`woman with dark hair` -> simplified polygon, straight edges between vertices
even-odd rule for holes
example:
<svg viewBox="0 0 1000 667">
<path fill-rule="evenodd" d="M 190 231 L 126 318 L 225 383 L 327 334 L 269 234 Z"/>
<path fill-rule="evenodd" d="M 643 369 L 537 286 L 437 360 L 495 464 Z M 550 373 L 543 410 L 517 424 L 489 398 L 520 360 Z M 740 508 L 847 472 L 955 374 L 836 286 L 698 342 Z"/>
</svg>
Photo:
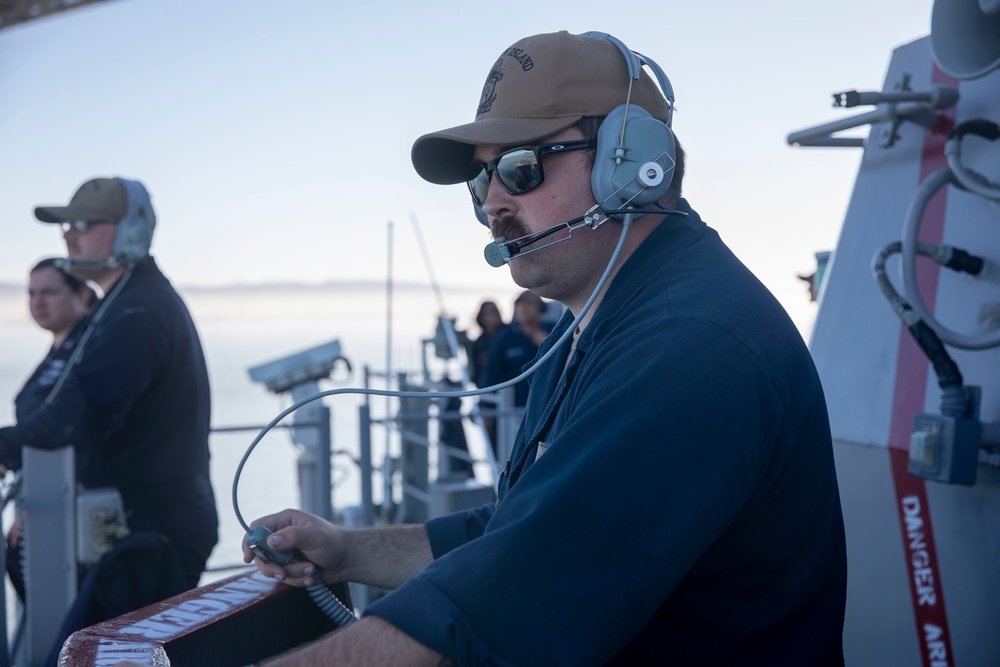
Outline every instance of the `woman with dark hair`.
<svg viewBox="0 0 1000 667">
<path fill-rule="evenodd" d="M 95 291 L 85 282 L 71 275 L 61 268 L 54 258 L 39 261 L 29 272 L 28 303 L 31 318 L 42 328 L 52 333 L 53 341 L 49 352 L 28 379 L 15 398 L 15 414 L 18 422 L 31 414 L 42 405 L 58 381 L 87 326 L 90 309 L 97 297 Z M 24 600 L 24 589 L 20 560 L 20 521 L 16 518 L 8 534 L 7 568 L 12 583 L 19 596 Z"/>
<path fill-rule="evenodd" d="M 49 258 L 41 261 L 30 270 L 28 286 L 29 312 L 38 326 L 52 333 L 53 342 L 49 352 L 29 378 L 15 399 L 15 415 L 19 421 L 36 410 L 45 400 L 60 376 L 86 327 L 90 309 L 96 299 L 96 293 L 88 284 L 71 275 L 61 268 L 55 259 Z"/>
<path fill-rule="evenodd" d="M 481 387 L 484 373 L 488 360 L 490 345 L 495 335 L 505 324 L 495 301 L 488 300 L 482 302 L 476 317 L 476 322 L 481 331 L 480 335 L 472 344 L 472 352 L 470 362 L 470 372 L 471 380 Z"/>
</svg>

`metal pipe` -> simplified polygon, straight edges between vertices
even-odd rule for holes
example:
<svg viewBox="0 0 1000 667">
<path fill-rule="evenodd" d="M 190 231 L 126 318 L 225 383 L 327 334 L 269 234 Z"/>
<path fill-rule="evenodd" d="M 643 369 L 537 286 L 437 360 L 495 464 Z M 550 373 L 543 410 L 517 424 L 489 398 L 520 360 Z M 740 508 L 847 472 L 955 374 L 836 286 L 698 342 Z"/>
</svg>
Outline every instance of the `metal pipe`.
<svg viewBox="0 0 1000 667">
<path fill-rule="evenodd" d="M 374 525 L 374 507 L 373 496 L 371 431 L 370 408 L 367 402 L 359 406 L 359 426 L 361 501 L 362 525 Z"/>
<path fill-rule="evenodd" d="M 788 145 L 799 147 L 806 146 L 835 145 L 841 144 L 820 144 L 816 141 L 831 139 L 832 134 L 845 130 L 872 124 L 884 122 L 894 122 L 927 112 L 934 107 L 927 103 L 915 102 L 906 102 L 902 103 L 889 104 L 884 107 L 839 120 L 832 121 L 816 126 L 797 131 L 788 135 L 787 140 Z M 857 144 L 842 144 L 852 146 Z"/>
<path fill-rule="evenodd" d="M 834 93 L 834 106 L 848 108 L 867 105 L 876 105 L 884 103 L 916 102 L 924 104 L 933 109 L 939 109 L 954 105 L 958 99 L 958 91 L 954 88 L 943 86 L 933 86 L 929 91 L 912 91 L 888 93 L 877 91 L 861 91 L 853 90 Z"/>
<path fill-rule="evenodd" d="M 327 520 L 333 520 L 332 496 L 333 490 L 331 470 L 332 460 L 331 410 L 324 404 L 319 412 L 320 425 L 318 429 L 319 436 L 317 450 L 316 489 L 316 506 L 320 517 Z"/>
</svg>

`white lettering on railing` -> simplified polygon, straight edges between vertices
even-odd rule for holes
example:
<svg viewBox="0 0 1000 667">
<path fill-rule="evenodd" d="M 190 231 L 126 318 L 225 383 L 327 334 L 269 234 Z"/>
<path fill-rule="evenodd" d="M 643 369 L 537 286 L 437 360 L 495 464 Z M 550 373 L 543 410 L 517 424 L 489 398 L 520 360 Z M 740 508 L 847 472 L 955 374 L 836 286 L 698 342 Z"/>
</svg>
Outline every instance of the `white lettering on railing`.
<svg viewBox="0 0 1000 667">
<path fill-rule="evenodd" d="M 145 643 L 138 643 L 111 641 L 101 638 L 96 648 L 94 659 L 91 667 L 112 667 L 125 660 L 147 662 L 153 665 L 154 653 L 159 649 L 156 645 Z"/>
<path fill-rule="evenodd" d="M 239 605 L 244 604 L 265 593 L 272 591 L 275 586 L 274 580 L 264 577 L 258 572 L 210 591 L 206 591 L 199 597 L 186 600 L 173 607 L 118 630 L 118 634 L 143 637 L 156 640 L 167 639 L 188 628 L 209 622 Z"/>
</svg>

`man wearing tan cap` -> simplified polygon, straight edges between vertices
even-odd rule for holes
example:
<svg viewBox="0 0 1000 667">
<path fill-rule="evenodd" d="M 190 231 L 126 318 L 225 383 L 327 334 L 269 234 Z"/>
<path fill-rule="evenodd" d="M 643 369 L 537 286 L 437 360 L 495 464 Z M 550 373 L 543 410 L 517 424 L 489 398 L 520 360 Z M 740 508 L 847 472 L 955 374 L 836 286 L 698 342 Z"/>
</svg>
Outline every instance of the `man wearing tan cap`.
<svg viewBox="0 0 1000 667">
<path fill-rule="evenodd" d="M 129 530 L 134 534 L 152 532 L 163 534 L 177 552 L 187 587 L 195 587 L 217 538 L 217 516 L 209 472 L 208 436 L 210 411 L 209 382 L 200 340 L 185 304 L 149 255 L 156 218 L 149 195 L 141 182 L 122 178 L 95 178 L 81 185 L 67 206 L 39 206 L 34 213 L 41 222 L 61 224 L 67 249 L 66 271 L 99 284 L 105 296 L 93 308 L 92 321 L 41 407 L 13 426 L 0 429 L 0 464 L 9 469 L 20 468 L 22 446 L 50 449 L 74 446 L 77 481 L 86 489 L 114 487 L 121 493 Z"/>
<path fill-rule="evenodd" d="M 291 510 L 258 520 L 274 532 L 268 544 L 277 549 L 298 548 L 309 561 L 282 567 L 257 561 L 261 571 L 294 584 L 351 580 L 396 590 L 368 607 L 362 620 L 275 664 L 510 665 L 839 665 L 846 586 L 845 540 L 824 397 L 805 344 L 780 306 L 680 195 L 685 157 L 672 135 L 673 90 L 656 64 L 605 34 L 572 35 L 564 32 L 526 37 L 503 52 L 488 74 L 474 122 L 420 137 L 411 152 L 420 176 L 436 184 L 468 183 L 477 216 L 497 239 L 485 252 L 492 265 L 508 264 L 515 283 L 569 308 L 543 345 L 512 455 L 499 479 L 497 503 L 414 525 L 349 530 Z"/>
</svg>

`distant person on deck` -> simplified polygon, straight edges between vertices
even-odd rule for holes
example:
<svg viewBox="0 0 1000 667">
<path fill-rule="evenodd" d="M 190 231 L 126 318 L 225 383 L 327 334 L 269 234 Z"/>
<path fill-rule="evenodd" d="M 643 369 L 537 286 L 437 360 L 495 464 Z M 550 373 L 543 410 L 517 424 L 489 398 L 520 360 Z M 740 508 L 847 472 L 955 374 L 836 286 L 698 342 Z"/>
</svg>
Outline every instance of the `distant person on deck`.
<svg viewBox="0 0 1000 667">
<path fill-rule="evenodd" d="M 95 178 L 81 185 L 67 206 L 40 206 L 34 212 L 41 222 L 62 224 L 67 253 L 66 270 L 78 278 L 95 281 L 104 293 L 50 390 L 35 409 L 19 418 L 16 425 L 0 429 L 0 464 L 7 469 L 20 469 L 23 446 L 45 449 L 74 447 L 77 483 L 85 489 L 115 487 L 122 496 L 128 527 L 132 534 L 159 533 L 176 553 L 188 588 L 195 587 L 218 537 L 218 521 L 209 470 L 210 397 L 207 370 L 198 334 L 184 303 L 148 253 L 157 220 L 147 191 L 140 182 L 119 178 Z"/>
<path fill-rule="evenodd" d="M 491 300 L 481 302 L 476 318 L 476 322 L 481 334 L 472 342 L 470 352 L 470 378 L 479 388 L 487 385 L 483 384 L 483 377 L 488 361 L 490 345 L 495 336 L 505 325 L 497 304 Z"/>
<path fill-rule="evenodd" d="M 490 345 L 487 365 L 483 378 L 483 386 L 492 386 L 517 377 L 522 371 L 524 366 L 534 358 L 541 344 L 550 332 L 542 326 L 541 315 L 545 307 L 543 300 L 531 291 L 525 289 L 514 301 L 514 316 L 511 322 L 497 333 Z M 528 381 L 524 380 L 515 385 L 515 406 L 520 407 L 526 405 L 528 393 Z"/>
<path fill-rule="evenodd" d="M 28 289 L 28 306 L 31 317 L 39 327 L 51 333 L 52 341 L 49 351 L 25 383 L 14 400 L 16 421 L 23 420 L 40 407 L 60 376 L 88 323 L 88 314 L 97 297 L 93 289 L 84 281 L 66 272 L 55 257 L 39 261 L 29 272 Z M 7 536 L 8 551 L 6 563 L 11 580 L 19 596 L 24 599 L 23 581 L 20 564 L 20 520 L 16 515 Z"/>
<path fill-rule="evenodd" d="M 484 376 L 488 363 L 490 346 L 496 335 L 506 324 L 503 319 L 497 304 L 491 300 L 481 302 L 476 318 L 476 322 L 480 329 L 480 334 L 471 344 L 468 349 L 470 376 L 471 381 L 478 387 L 486 387 Z M 482 419 L 491 443 L 495 452 L 496 434 L 496 428 L 495 419 L 491 416 L 487 416 Z M 479 399 L 480 407 L 487 410 L 495 410 L 495 403 L 490 399 Z"/>
<path fill-rule="evenodd" d="M 540 344 L 548 334 L 550 328 L 542 327 L 541 316 L 546 304 L 539 297 L 526 289 L 515 299 L 513 320 L 499 330 L 491 341 L 486 366 L 482 374 L 482 387 L 493 386 L 517 377 L 523 369 L 537 354 Z M 528 380 L 522 380 L 513 386 L 513 405 L 498 406 L 492 399 L 481 399 L 482 407 L 490 411 L 515 407 L 520 408 L 526 405 L 528 394 Z M 487 415 L 482 418 L 491 440 L 495 456 L 500 457 L 506 449 L 498 441 L 497 417 Z"/>
<path fill-rule="evenodd" d="M 553 355 L 531 375 L 526 409 L 511 456 L 499 477 L 497 502 L 414 524 L 349 529 L 291 509 L 254 521 L 272 530 L 269 547 L 298 550 L 304 560 L 284 566 L 256 561 L 262 572 L 293 585 L 349 580 L 393 590 L 365 608 L 363 619 L 266 665 L 552 666 L 559 665 L 843 665 L 842 634 L 846 593 L 846 544 L 824 394 L 806 345 L 781 306 L 681 195 L 685 156 L 672 131 L 674 94 L 664 73 L 651 61 L 604 33 L 557 33 L 528 36 L 502 51 L 488 72 L 475 121 L 419 137 L 410 156 L 420 176 L 437 184 L 467 183 L 477 216 L 497 240 L 486 259 L 507 264 L 515 283 L 568 309 L 538 352 Z"/>
</svg>

